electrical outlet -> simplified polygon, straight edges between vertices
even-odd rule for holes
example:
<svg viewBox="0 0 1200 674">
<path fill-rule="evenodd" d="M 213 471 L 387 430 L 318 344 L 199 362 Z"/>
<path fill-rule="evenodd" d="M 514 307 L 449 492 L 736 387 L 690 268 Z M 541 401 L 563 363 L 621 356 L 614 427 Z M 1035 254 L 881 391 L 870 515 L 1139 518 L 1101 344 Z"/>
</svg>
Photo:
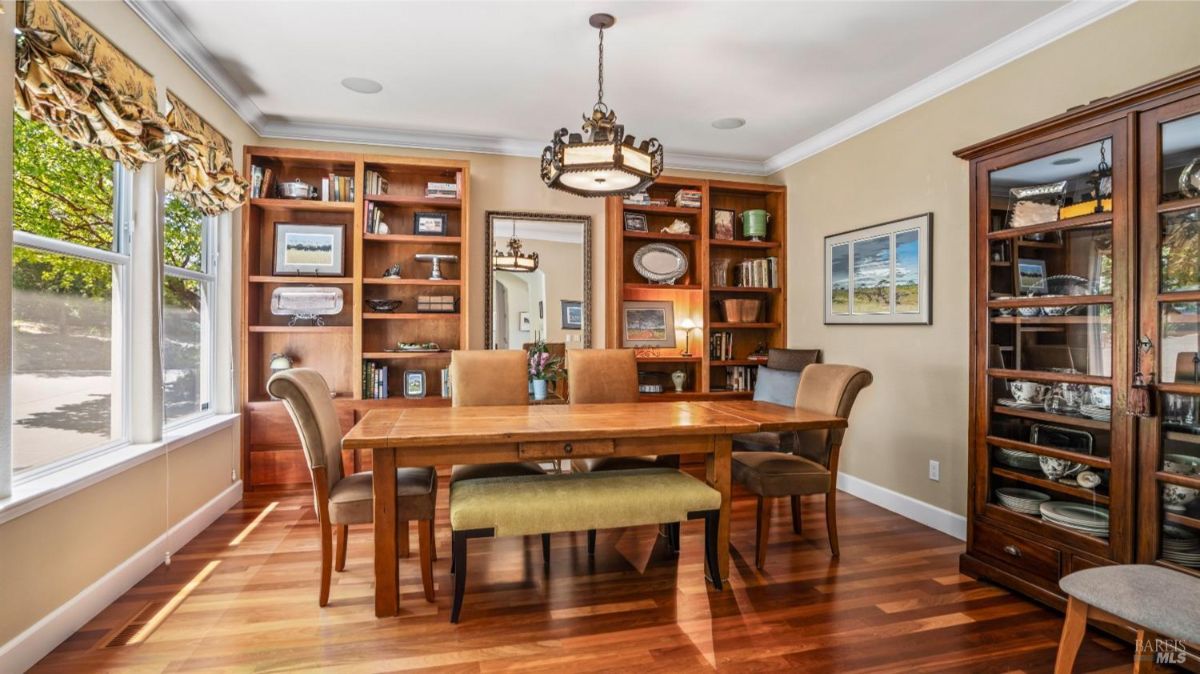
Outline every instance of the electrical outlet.
<svg viewBox="0 0 1200 674">
<path fill-rule="evenodd" d="M 929 479 L 933 481 L 940 481 L 940 463 L 936 460 L 929 460 Z"/>
</svg>

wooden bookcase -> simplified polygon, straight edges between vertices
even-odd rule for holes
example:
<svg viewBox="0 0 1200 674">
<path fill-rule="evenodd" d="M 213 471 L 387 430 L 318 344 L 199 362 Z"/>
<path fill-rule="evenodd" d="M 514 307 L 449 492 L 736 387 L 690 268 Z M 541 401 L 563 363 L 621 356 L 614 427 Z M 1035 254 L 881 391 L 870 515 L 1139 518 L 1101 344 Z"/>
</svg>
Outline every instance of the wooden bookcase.
<svg viewBox="0 0 1200 674">
<path fill-rule="evenodd" d="M 691 356 L 682 355 L 687 336 L 682 329 L 677 330 L 677 349 L 659 349 L 637 358 L 643 382 L 663 384 L 666 393 L 641 395 L 644 401 L 751 397 L 752 391 L 725 391 L 727 367 L 754 367 L 761 363 L 747 359 L 758 346 L 777 347 L 786 346 L 786 187 L 780 185 L 662 176 L 648 191 L 652 199 L 666 199 L 673 205 L 676 192 L 682 188 L 701 192 L 701 208 L 626 204 L 622 198 L 609 198 L 606 205 L 607 237 L 606 288 L 607 344 L 614 348 L 622 347 L 622 307 L 626 301 L 672 301 L 677 326 L 687 317 L 702 328 L 691 333 Z M 636 272 L 632 259 L 639 248 L 654 241 L 676 245 L 688 258 L 688 272 L 673 285 L 650 284 Z M 729 259 L 730 277 L 737 263 L 769 256 L 778 257 L 778 287 L 771 288 L 715 286 L 711 269 L 714 259 Z M 746 210 L 765 209 L 771 216 L 766 239 L 760 242 L 745 240 L 740 223 L 735 223 L 733 240 L 717 240 L 712 233 L 712 209 Z M 757 298 L 765 302 L 757 323 L 724 322 L 720 301 L 726 298 Z M 710 356 L 710 337 L 717 332 L 733 333 L 733 359 L 718 360 Z M 626 212 L 645 215 L 649 232 L 626 231 L 624 225 Z M 684 393 L 675 393 L 669 375 L 680 368 L 688 375 Z M 692 225 L 689 234 L 671 234 L 660 231 L 678 218 Z"/>
<path fill-rule="evenodd" d="M 355 192 L 353 201 L 290 200 L 271 197 L 253 198 L 243 210 L 242 272 L 241 393 L 244 409 L 243 472 L 247 486 L 258 487 L 308 482 L 308 474 L 296 435 L 281 403 L 271 400 L 265 389 L 271 354 L 287 353 L 298 367 L 317 369 L 330 384 L 343 426 L 348 429 L 368 408 L 381 405 L 449 405 L 441 396 L 441 370 L 448 366 L 450 350 L 467 348 L 469 307 L 469 162 L 368 155 L 266 147 L 245 148 L 245 175 L 255 166 L 271 168 L 274 183 L 298 179 L 318 187 L 331 174 L 354 177 Z M 276 223 L 344 225 L 344 277 L 274 276 L 274 233 Z M 270 314 L 271 293 L 280 286 L 329 285 L 342 289 L 345 304 L 340 314 L 324 317 L 324 326 L 288 325 L 289 317 Z M 372 361 L 388 366 L 389 399 L 364 397 L 364 367 Z M 446 236 L 415 235 L 412 218 L 417 211 L 447 214 Z M 452 295 L 459 301 L 455 313 L 417 313 L 418 294 Z M 426 378 L 426 397 L 412 400 L 403 396 L 403 371 L 423 370 Z M 420 253 L 458 254 L 459 262 L 441 264 L 445 280 L 429 281 L 430 264 L 414 259 Z M 459 183 L 459 199 L 425 197 L 425 187 L 429 181 Z M 385 351 L 400 342 L 436 342 L 444 350 L 437 353 L 398 353 Z M 390 230 L 388 234 L 366 233 L 367 203 L 381 210 Z M 367 194 L 364 185 L 368 170 L 382 175 L 388 182 L 387 194 Z M 366 299 L 401 299 L 401 309 L 392 313 L 371 312 Z M 399 262 L 402 278 L 382 278 L 385 269 Z M 364 457 L 348 457 L 347 461 L 361 469 Z"/>
</svg>

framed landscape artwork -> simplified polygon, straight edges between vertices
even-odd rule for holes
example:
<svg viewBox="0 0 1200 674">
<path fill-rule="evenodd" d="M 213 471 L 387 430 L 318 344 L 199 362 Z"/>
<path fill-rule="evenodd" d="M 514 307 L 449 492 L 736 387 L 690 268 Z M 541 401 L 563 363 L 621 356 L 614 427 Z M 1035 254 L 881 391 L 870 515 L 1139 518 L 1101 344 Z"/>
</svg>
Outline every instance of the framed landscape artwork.
<svg viewBox="0 0 1200 674">
<path fill-rule="evenodd" d="M 273 274 L 280 275 L 343 276 L 345 226 L 289 223 L 276 223 L 274 228 L 275 250 Z"/>
<path fill-rule="evenodd" d="M 932 214 L 927 213 L 831 236 L 825 238 L 825 268 L 824 299 L 826 324 L 932 324 L 931 304 Z"/>
<path fill-rule="evenodd" d="M 576 330 L 581 330 L 583 326 L 583 310 L 582 301 L 568 300 L 560 300 L 561 304 L 561 323 L 563 329 Z"/>
<path fill-rule="evenodd" d="M 623 314 L 623 335 L 622 346 L 627 347 L 641 347 L 674 348 L 676 344 L 673 303 L 669 301 L 627 301 L 622 304 Z"/>
</svg>

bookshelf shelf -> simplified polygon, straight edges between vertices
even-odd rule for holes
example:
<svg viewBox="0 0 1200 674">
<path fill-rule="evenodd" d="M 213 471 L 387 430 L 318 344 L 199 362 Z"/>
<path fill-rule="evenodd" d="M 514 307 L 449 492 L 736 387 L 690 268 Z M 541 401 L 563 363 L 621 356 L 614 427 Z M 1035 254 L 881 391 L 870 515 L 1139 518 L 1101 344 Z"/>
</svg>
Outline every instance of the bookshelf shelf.
<svg viewBox="0 0 1200 674">
<path fill-rule="evenodd" d="M 370 234 L 364 233 L 363 238 L 364 242 L 375 242 L 401 244 L 416 244 L 429 245 L 433 244 L 450 245 L 460 245 L 462 241 L 462 237 L 458 236 L 435 236 L 413 235 L 391 234 Z"/>
<path fill-rule="evenodd" d="M 419 206 L 433 208 L 460 210 L 462 206 L 461 199 L 442 198 L 381 194 L 373 194 L 365 196 L 365 201 L 374 203 L 398 205 Z"/>
<path fill-rule="evenodd" d="M 353 212 L 355 206 L 354 202 L 308 200 L 298 199 L 264 198 L 255 198 L 250 200 L 250 206 L 270 210 L 307 211 L 332 212 Z"/>
<path fill-rule="evenodd" d="M 380 286 L 395 285 L 434 286 L 458 287 L 462 285 L 462 279 L 449 279 L 433 280 L 429 279 L 381 278 L 373 279 L 362 279 L 363 285 L 382 285 Z"/>
</svg>

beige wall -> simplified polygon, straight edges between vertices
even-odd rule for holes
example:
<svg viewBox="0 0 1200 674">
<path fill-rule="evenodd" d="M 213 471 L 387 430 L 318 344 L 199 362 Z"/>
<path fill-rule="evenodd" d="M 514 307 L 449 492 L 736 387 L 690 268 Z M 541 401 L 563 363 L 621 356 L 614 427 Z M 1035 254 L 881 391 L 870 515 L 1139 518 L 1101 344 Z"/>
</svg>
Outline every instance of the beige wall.
<svg viewBox="0 0 1200 674">
<path fill-rule="evenodd" d="M 856 137 L 772 176 L 789 186 L 789 342 L 794 346 L 824 348 L 827 362 L 854 363 L 871 369 L 876 381 L 858 400 L 842 461 L 844 472 L 959 514 L 966 513 L 968 357 L 968 167 L 951 153 L 956 149 L 1046 118 L 1100 97 L 1111 95 L 1197 65 L 1196 37 L 1200 34 L 1200 3 L 1160 3 L 1140 2 Z M 823 326 L 823 236 L 929 211 L 934 212 L 933 326 Z M 941 482 L 928 481 L 928 460 L 941 461 Z"/>
</svg>

